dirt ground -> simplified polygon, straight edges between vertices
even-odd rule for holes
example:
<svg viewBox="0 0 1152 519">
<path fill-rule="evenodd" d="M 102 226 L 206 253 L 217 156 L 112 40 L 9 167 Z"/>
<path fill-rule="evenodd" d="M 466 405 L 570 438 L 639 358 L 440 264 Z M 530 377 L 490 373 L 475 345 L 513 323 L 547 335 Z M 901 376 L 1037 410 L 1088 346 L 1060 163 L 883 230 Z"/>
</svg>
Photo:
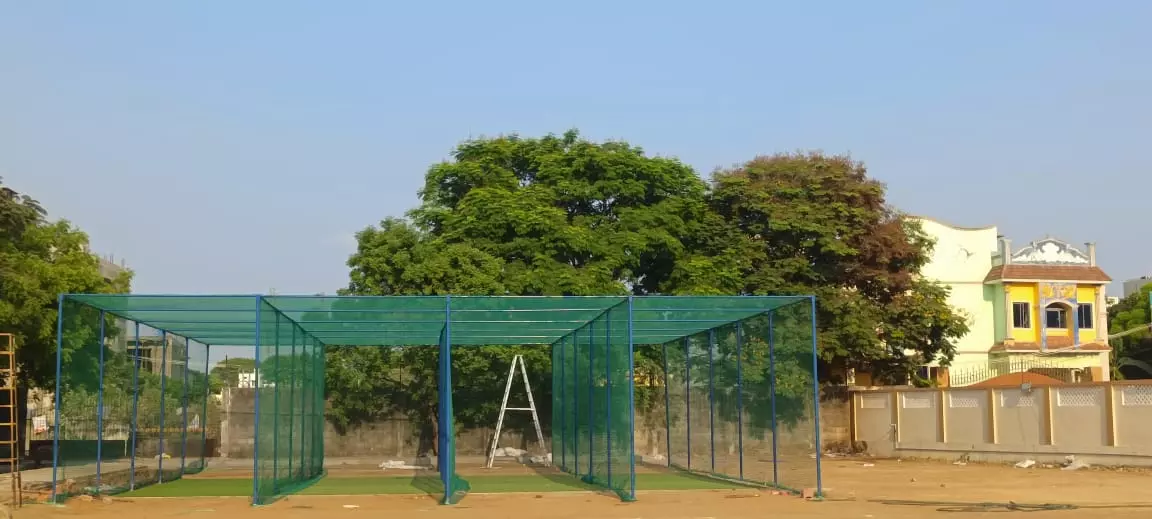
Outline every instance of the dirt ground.
<svg viewBox="0 0 1152 519">
<path fill-rule="evenodd" d="M 64 506 L 32 505 L 16 512 L 15 517 L 31 519 L 77 517 L 92 519 L 111 519 L 196 516 L 226 518 L 324 519 L 331 514 L 387 513 L 392 517 L 503 519 L 510 516 L 526 518 L 683 519 L 728 519 L 774 517 L 801 518 L 868 518 L 907 519 L 940 516 L 963 510 L 961 517 L 1002 517 L 1009 510 L 967 508 L 942 504 L 886 504 L 879 501 L 892 500 L 978 503 L 985 502 L 1032 504 L 1049 503 L 1080 505 L 1080 509 L 1031 512 L 1028 517 L 1123 518 L 1152 517 L 1152 473 L 1146 471 L 1025 469 L 996 465 L 957 465 L 915 461 L 831 459 L 825 463 L 826 501 L 816 502 L 754 490 L 671 492 L 641 492 L 637 503 L 624 504 L 612 497 L 586 493 L 470 495 L 459 505 L 444 508 L 425 496 L 291 496 L 267 507 L 251 508 L 244 498 L 197 499 L 120 499 L 71 502 Z"/>
</svg>

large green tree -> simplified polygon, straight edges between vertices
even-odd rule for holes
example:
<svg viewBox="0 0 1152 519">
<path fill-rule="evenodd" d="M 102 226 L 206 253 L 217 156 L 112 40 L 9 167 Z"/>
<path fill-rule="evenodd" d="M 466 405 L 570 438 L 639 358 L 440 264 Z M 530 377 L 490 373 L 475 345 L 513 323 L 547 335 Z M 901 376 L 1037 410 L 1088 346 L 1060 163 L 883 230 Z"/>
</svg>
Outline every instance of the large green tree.
<svg viewBox="0 0 1152 519">
<path fill-rule="evenodd" d="M 128 291 L 131 273 L 125 272 L 109 282 L 101 275 L 98 257 L 89 252 L 88 236 L 65 220 L 49 221 L 45 209 L 29 196 L 18 193 L 0 183 L 0 332 L 15 333 L 18 345 L 18 361 L 25 386 L 49 387 L 53 382 L 55 374 L 58 295 L 62 293 L 115 293 Z M 95 342 L 93 326 L 78 326 L 67 326 L 70 334 L 64 344 L 65 361 L 71 360 L 72 353 Z"/>
<path fill-rule="evenodd" d="M 677 279 L 691 276 L 680 272 L 676 265 L 695 254 L 682 240 L 706 213 L 705 183 L 687 166 L 673 159 L 646 156 L 642 150 L 622 142 L 593 143 L 572 132 L 532 139 L 509 136 L 464 142 L 454 151 L 453 160 L 434 165 L 428 171 L 419 206 L 406 219 L 388 219 L 357 234 L 358 250 L 349 261 L 351 282 L 344 294 L 379 295 L 568 295 L 641 294 L 673 290 Z M 331 348 L 328 357 L 330 419 L 341 428 L 398 411 L 423 424 L 434 422 L 436 410 L 435 376 L 437 351 L 429 347 L 404 349 Z M 549 413 L 550 363 L 546 347 L 489 346 L 453 348 L 453 369 L 456 418 L 461 425 L 491 425 L 495 420 L 505 376 L 513 355 L 524 353 L 542 417 Z M 529 423 L 514 415 L 511 427 L 527 427 Z"/>
<path fill-rule="evenodd" d="M 877 369 L 902 376 L 929 360 L 951 360 L 954 340 L 966 331 L 965 321 L 946 304 L 946 289 L 919 278 L 917 271 L 927 260 L 932 245 L 919 229 L 886 204 L 883 185 L 867 177 L 863 166 L 846 158 L 815 154 L 763 157 L 715 174 L 710 188 L 691 168 L 673 159 L 646 156 L 640 149 L 622 142 L 593 143 L 572 132 L 535 139 L 508 136 L 463 142 L 451 159 L 430 167 L 418 206 L 406 219 L 390 218 L 357 234 L 358 249 L 348 262 L 351 272 L 346 294 L 385 295 L 487 294 L 492 295 L 711 294 L 815 294 L 819 297 L 820 353 L 825 365 Z M 435 418 L 435 385 L 411 386 L 397 365 L 426 382 L 436 374 L 435 349 L 387 350 L 331 348 L 327 357 L 332 421 L 342 427 L 399 411 L 425 423 Z M 533 353 L 529 365 L 548 366 L 543 349 L 494 347 L 454 349 L 456 411 L 477 425 L 494 421 L 501 371 L 516 351 Z M 777 391 L 789 391 L 802 403 L 807 365 L 804 348 L 778 344 Z M 650 377 L 661 372 L 660 348 L 638 349 L 637 375 Z M 810 336 L 806 327 L 782 328 L 778 338 Z M 759 329 L 751 330 L 746 352 L 764 347 Z M 642 388 L 636 388 L 639 407 L 660 403 Z M 548 373 L 540 369 L 536 389 L 547 393 Z M 746 375 L 750 384 L 770 384 L 759 372 Z M 373 395 L 403 395 L 385 398 L 386 405 L 371 404 Z"/>
<path fill-rule="evenodd" d="M 714 257 L 728 259 L 710 266 L 724 272 L 710 276 L 723 284 L 722 291 L 743 294 L 816 294 L 820 354 L 826 366 L 867 368 L 899 380 L 923 363 L 935 360 L 949 362 L 955 353 L 954 341 L 968 331 L 967 323 L 946 303 L 947 289 L 919 276 L 919 269 L 928 261 L 932 243 L 916 224 L 892 208 L 886 201 L 882 183 L 868 177 L 864 165 L 846 156 L 830 156 L 817 153 L 797 153 L 758 157 L 737 167 L 716 171 L 710 196 L 710 209 L 728 225 L 706 221 L 699 243 Z"/>
<path fill-rule="evenodd" d="M 1114 375 L 1118 378 L 1152 378 L 1152 331 L 1147 327 L 1152 321 L 1152 308 L 1150 308 L 1150 295 L 1152 295 L 1152 282 L 1108 308 L 1109 334 L 1118 336 L 1109 342 L 1113 349 L 1112 359 Z"/>
</svg>

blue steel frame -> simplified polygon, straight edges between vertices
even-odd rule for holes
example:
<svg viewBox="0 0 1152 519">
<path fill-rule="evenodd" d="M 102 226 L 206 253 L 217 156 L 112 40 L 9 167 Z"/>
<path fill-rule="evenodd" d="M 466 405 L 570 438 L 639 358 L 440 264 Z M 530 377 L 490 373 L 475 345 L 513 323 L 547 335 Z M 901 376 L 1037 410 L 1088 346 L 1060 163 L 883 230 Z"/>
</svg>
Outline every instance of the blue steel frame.
<svg viewBox="0 0 1152 519">
<path fill-rule="evenodd" d="M 452 296 L 445 296 L 444 321 L 439 340 L 440 356 L 440 371 L 438 382 L 440 388 L 439 405 L 440 410 L 438 446 L 441 454 L 440 465 L 441 476 L 444 487 L 444 503 L 451 503 L 456 489 L 453 488 L 454 460 L 443 459 L 443 455 L 448 453 L 452 428 L 452 404 L 451 349 L 453 341 L 452 330 Z M 61 396 L 59 386 L 62 374 L 62 342 L 64 318 L 64 301 L 67 294 L 62 294 L 58 297 L 57 344 L 57 391 L 55 395 L 56 404 L 55 435 L 53 441 L 54 457 L 52 494 L 54 499 L 58 497 L 57 479 L 60 462 L 60 402 Z M 716 346 L 715 325 L 707 328 L 708 334 L 709 422 L 711 431 L 709 441 L 712 452 L 711 469 L 715 472 L 715 397 L 714 388 L 715 378 L 714 355 Z M 627 393 L 630 403 L 635 401 L 635 326 L 635 297 L 627 296 L 614 306 L 627 302 L 628 378 Z M 139 378 L 141 360 L 138 354 L 133 357 L 133 405 L 130 431 L 132 447 L 130 477 L 130 488 L 135 488 L 136 444 L 138 440 Z M 564 359 L 569 346 L 575 347 L 578 340 L 576 334 L 586 327 L 590 343 L 588 357 L 590 382 L 593 372 L 595 332 L 593 318 L 573 332 L 558 339 L 561 353 L 559 358 Z M 185 469 L 187 462 L 188 393 L 189 388 L 187 382 L 190 358 L 189 347 L 191 337 L 186 337 L 184 387 L 185 394 L 181 401 L 184 409 L 182 438 L 181 469 Z M 743 399 L 741 395 L 743 382 L 742 362 L 737 362 L 737 425 L 740 451 L 743 452 Z M 259 365 L 261 344 L 260 338 L 261 316 L 266 299 L 264 295 L 256 295 L 254 327 L 255 331 L 255 354 L 257 366 Z M 813 363 L 813 375 L 818 366 L 817 347 L 817 324 L 815 320 L 816 301 L 814 296 L 807 296 L 810 305 Z M 635 499 L 635 435 L 629 435 L 628 442 L 630 449 L 629 458 L 629 486 L 631 490 L 625 499 L 630 500 Z M 685 359 L 685 376 L 686 402 L 690 399 L 691 387 L 691 348 L 688 335 L 684 335 Z M 775 345 L 771 322 L 774 313 L 769 309 L 769 333 L 768 340 L 770 357 L 769 370 L 773 388 L 775 384 Z M 254 471 L 253 492 L 253 502 L 257 501 L 260 492 L 259 477 L 261 452 L 257 441 L 254 451 L 253 467 Z M 772 400 L 772 431 L 773 435 L 772 446 L 774 462 L 777 455 L 777 423 L 775 415 L 775 395 L 773 391 Z M 670 397 L 668 389 L 668 372 L 667 343 L 663 343 L 664 358 L 665 402 L 666 407 L 670 407 Z M 104 326 L 105 310 L 100 307 L 101 326 L 100 335 L 101 347 L 100 380 L 102 385 L 104 374 L 103 358 Z M 561 437 L 563 440 L 568 432 L 567 414 L 567 398 L 564 398 L 561 404 Z M 737 337 L 737 358 L 742 359 L 744 338 L 740 321 L 730 321 L 736 323 Z M 817 448 L 816 457 L 817 479 L 817 495 L 822 495 L 821 452 Z M 813 395 L 817 403 L 814 407 L 816 423 L 819 423 L 819 390 L 818 383 L 813 382 Z M 315 431 L 313 440 L 314 447 L 323 455 L 322 431 Z M 167 337 L 169 331 L 157 328 L 161 332 L 162 354 L 166 360 L 167 350 Z M 205 423 L 200 423 L 202 438 L 201 454 L 203 457 L 207 442 L 207 428 Z M 566 450 L 560 453 L 562 467 L 579 471 L 578 467 L 570 466 Z M 613 469 L 610 454 L 607 461 L 609 486 L 617 476 Z M 103 395 L 101 391 L 97 402 L 98 422 L 103 419 Z M 161 405 L 160 414 L 161 447 L 163 450 L 164 432 L 164 409 Z M 566 369 L 560 372 L 561 382 L 561 393 L 566 397 Z M 607 445 L 610 452 L 612 445 L 612 429 L 610 424 L 606 427 Z M 606 347 L 611 347 L 611 324 L 605 326 Z M 629 422 L 634 431 L 635 425 L 635 410 L 633 404 L 629 410 Z M 161 370 L 161 390 L 163 395 L 167 380 L 167 371 Z M 607 384 L 606 400 L 611 408 L 612 383 Z M 594 452 L 595 442 L 590 428 L 588 449 Z M 587 478 L 591 478 L 594 467 L 592 457 L 589 458 Z M 254 403 L 254 411 L 258 416 L 261 403 L 258 393 Z M 594 394 L 589 387 L 589 412 L 592 413 Z M 140 330 L 140 321 L 136 320 L 136 343 L 139 344 Z M 279 326 L 277 326 L 274 346 L 279 352 Z M 670 433 L 671 415 L 666 415 L 666 433 Z M 296 329 L 294 326 L 293 333 L 292 352 L 296 351 Z M 741 453 L 740 464 L 740 479 L 744 477 L 743 457 Z M 671 450 L 671 434 L 666 434 L 666 447 Z M 773 483 L 779 483 L 778 469 L 774 468 Z M 820 427 L 816 427 L 816 443 L 820 444 Z M 608 307 L 601 316 L 606 317 L 611 315 L 612 307 Z M 312 341 L 314 345 L 321 346 L 325 343 L 313 337 Z M 163 455 L 158 463 L 161 473 L 160 478 L 162 483 Z M 278 469 L 275 452 L 273 458 L 273 471 Z M 255 425 L 255 435 L 259 438 L 259 419 Z M 608 371 L 612 369 L 610 355 L 606 360 Z M 304 458 L 304 445 L 302 439 L 301 448 L 301 465 Z M 306 341 L 309 334 L 305 328 L 300 327 Z M 574 454 L 578 460 L 578 442 L 572 442 L 576 448 Z M 98 458 L 102 453 L 100 440 L 97 445 Z M 689 309 L 671 307 L 670 311 L 685 311 Z M 278 323 L 282 314 L 277 310 L 275 314 Z M 259 372 L 254 383 L 260 388 Z M 206 374 L 210 361 L 206 356 L 205 363 Z M 278 405 L 273 424 L 279 419 Z M 210 352 L 210 343 L 201 342 Z M 691 467 L 691 454 L 689 453 L 688 466 Z M 100 460 L 97 464 L 98 479 L 100 468 Z M 207 390 L 203 396 L 207 406 Z M 275 489 L 277 477 L 273 477 L 273 485 Z M 648 328 L 645 332 L 661 331 Z M 592 420 L 589 426 L 595 423 L 594 416 L 590 416 Z M 294 398 L 294 380 L 291 389 Z M 273 449 L 278 452 L 274 439 Z M 570 346 L 568 336 L 574 340 Z M 752 298 L 773 296 L 749 296 Z M 655 311 L 651 307 L 643 311 Z M 290 453 L 289 464 L 293 465 Z M 272 405 L 276 405 L 277 394 Z M 671 456 L 667 464 L 672 465 Z M 296 467 L 290 465 L 289 472 Z M 702 320 L 698 322 L 713 322 L 708 320 Z M 219 296 L 198 296 L 202 297 L 221 297 Z M 641 320 L 646 323 L 655 321 Z M 291 375 L 295 378 L 295 369 Z M 689 416 L 688 427 L 691 427 Z"/>
<path fill-rule="evenodd" d="M 99 490 L 101 487 L 103 428 L 104 400 L 104 391 L 98 391 L 97 398 L 97 425 L 96 466 L 95 487 Z M 99 336 L 98 340 L 99 354 L 98 381 L 98 387 L 104 387 L 105 364 L 105 338 L 106 332 L 105 313 L 102 309 L 99 313 Z"/>
<path fill-rule="evenodd" d="M 163 483 L 163 464 L 165 449 L 164 439 L 165 435 L 165 406 L 163 402 L 166 391 L 167 374 L 166 363 L 168 348 L 168 339 L 166 331 L 161 330 L 161 383 L 159 413 L 159 438 L 158 442 L 159 446 L 158 467 L 157 475 L 159 483 Z M 139 343 L 136 347 L 139 348 Z"/>
<path fill-rule="evenodd" d="M 255 394 L 253 414 L 254 418 L 253 469 L 253 486 L 252 503 L 256 504 L 259 500 L 260 469 L 259 465 L 260 455 L 259 449 L 260 427 L 260 400 L 259 396 L 260 380 L 260 370 L 256 369 L 254 376 Z M 262 296 L 257 296 L 254 324 L 255 328 L 255 366 L 261 366 L 261 314 L 264 301 Z"/>
<path fill-rule="evenodd" d="M 132 417 L 130 421 L 130 435 L 131 439 L 130 446 L 131 450 L 130 461 L 130 480 L 129 489 L 135 489 L 136 461 L 136 448 L 138 441 L 138 409 L 140 388 L 139 387 L 139 373 L 141 361 L 139 355 L 140 333 L 140 323 L 135 323 L 135 343 L 136 348 L 135 353 L 132 357 L 133 365 Z"/>
</svg>

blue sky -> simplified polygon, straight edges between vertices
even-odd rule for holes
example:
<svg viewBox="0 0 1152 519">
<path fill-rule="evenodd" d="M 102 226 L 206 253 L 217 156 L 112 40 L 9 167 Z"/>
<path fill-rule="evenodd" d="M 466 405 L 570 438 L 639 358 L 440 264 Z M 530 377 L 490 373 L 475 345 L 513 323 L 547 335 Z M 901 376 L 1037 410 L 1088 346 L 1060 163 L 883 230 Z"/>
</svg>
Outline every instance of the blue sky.
<svg viewBox="0 0 1152 519">
<path fill-rule="evenodd" d="M 125 259 L 135 271 L 138 292 L 330 293 L 345 284 L 354 231 L 412 208 L 425 170 L 467 137 L 516 132 L 530 136 L 576 128 L 593 139 L 624 138 L 654 154 L 677 156 L 703 173 L 765 153 L 806 149 L 851 153 L 889 186 L 889 200 L 901 209 L 966 226 L 998 225 L 1016 244 L 1049 234 L 1077 243 L 1098 241 L 1101 265 L 1117 280 L 1152 272 L 1152 242 L 1146 235 L 1152 155 L 1140 150 L 1152 134 L 1151 3 L 1134 1 L 800 2 L 291 2 L 72 2 L 11 2 L 0 15 L 0 177 L 90 233 L 96 251 Z"/>
</svg>

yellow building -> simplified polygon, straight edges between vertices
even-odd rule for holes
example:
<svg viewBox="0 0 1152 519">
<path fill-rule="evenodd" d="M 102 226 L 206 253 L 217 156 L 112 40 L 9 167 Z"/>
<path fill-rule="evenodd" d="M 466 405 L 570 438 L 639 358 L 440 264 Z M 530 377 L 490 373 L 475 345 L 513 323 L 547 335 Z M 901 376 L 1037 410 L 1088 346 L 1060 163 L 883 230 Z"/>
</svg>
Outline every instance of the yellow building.
<svg viewBox="0 0 1152 519">
<path fill-rule="evenodd" d="M 1105 287 L 1112 280 L 1097 266 L 1095 246 L 1089 243 L 1083 251 L 1057 239 L 1047 238 L 1033 242 L 1013 251 L 1011 241 L 998 234 L 996 226 L 960 228 L 930 218 L 914 217 L 923 230 L 936 243 L 929 261 L 921 271 L 921 275 L 950 288 L 948 303 L 968 319 L 969 333 L 955 341 L 956 354 L 948 368 L 935 363 L 925 366 L 921 375 L 944 385 L 960 386 L 974 384 L 1008 373 L 1031 371 L 1068 381 L 1107 380 L 1109 373 Z"/>
<path fill-rule="evenodd" d="M 1036 241 L 1016 251 L 1012 251 L 1010 240 L 1001 238 L 999 250 L 993 259 L 993 265 L 984 281 L 992 300 L 996 341 L 990 350 L 990 361 L 1013 364 L 1020 367 L 1010 371 L 1066 371 L 1056 374 L 1070 381 L 1108 381 L 1110 348 L 1107 339 L 1106 286 L 1112 279 L 1097 266 L 1095 244 L 1088 243 L 1086 253 L 1052 237 Z"/>
</svg>

